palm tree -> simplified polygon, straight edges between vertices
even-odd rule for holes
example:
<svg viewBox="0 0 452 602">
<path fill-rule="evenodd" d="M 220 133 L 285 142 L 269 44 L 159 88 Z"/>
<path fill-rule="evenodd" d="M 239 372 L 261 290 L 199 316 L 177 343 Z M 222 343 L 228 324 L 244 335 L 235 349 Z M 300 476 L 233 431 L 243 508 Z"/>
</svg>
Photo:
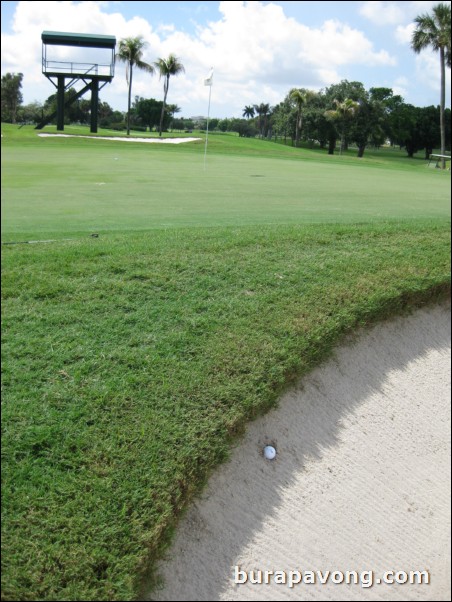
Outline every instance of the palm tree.
<svg viewBox="0 0 452 602">
<path fill-rule="evenodd" d="M 425 13 L 415 18 L 416 27 L 412 36 L 411 45 L 414 52 L 418 53 L 430 46 L 435 51 L 439 51 L 440 55 L 441 81 L 440 114 L 441 148 L 441 155 L 445 154 L 446 137 L 445 132 L 445 66 L 451 67 L 451 8 L 450 3 L 441 3 L 432 8 L 432 14 Z M 443 157 L 442 162 L 442 168 L 445 169 L 445 160 Z"/>
<path fill-rule="evenodd" d="M 270 105 L 267 103 L 262 103 L 259 105 L 254 105 L 254 109 L 258 116 L 259 130 L 262 139 L 264 137 L 265 129 L 266 129 L 267 117 L 270 111 Z"/>
<path fill-rule="evenodd" d="M 301 111 L 306 99 L 305 94 L 303 90 L 294 88 L 289 93 L 289 98 L 295 105 L 297 110 L 296 123 L 295 146 L 298 147 L 299 145 L 300 134 L 302 123 L 302 116 Z"/>
<path fill-rule="evenodd" d="M 143 50 L 147 45 L 147 44 L 142 37 L 131 37 L 120 40 L 118 53 L 116 55 L 116 59 L 126 64 L 126 78 L 128 85 L 128 99 L 127 122 L 127 135 L 130 135 L 130 115 L 133 67 L 136 67 L 151 74 L 154 74 L 154 68 L 149 64 L 142 60 Z"/>
<path fill-rule="evenodd" d="M 297 110 L 296 125 L 296 132 L 295 145 L 299 146 L 300 135 L 302 127 L 302 122 L 303 118 L 302 111 L 303 106 L 307 104 L 311 99 L 315 97 L 315 92 L 307 90 L 293 88 L 289 93 L 289 98 L 295 105 Z"/>
<path fill-rule="evenodd" d="M 332 102 L 336 105 L 336 109 L 326 111 L 325 116 L 331 120 L 339 122 L 339 125 L 341 133 L 341 140 L 340 153 L 341 155 L 345 147 L 345 140 L 347 127 L 349 123 L 353 118 L 360 107 L 359 103 L 348 98 L 341 102 L 336 99 Z"/>
<path fill-rule="evenodd" d="M 289 98 L 295 105 L 297 109 L 297 118 L 295 124 L 295 146 L 299 146 L 300 142 L 301 126 L 303 125 L 303 121 L 302 108 L 315 96 L 315 92 L 311 92 L 310 90 L 305 90 L 298 88 L 293 88 L 289 93 Z"/>
<path fill-rule="evenodd" d="M 253 118 L 255 114 L 255 110 L 253 106 L 245 106 L 245 107 L 242 114 L 243 116 L 244 117 L 248 119 Z"/>
<path fill-rule="evenodd" d="M 170 76 L 185 72 L 185 68 L 178 58 L 172 53 L 165 59 L 159 58 L 154 64 L 158 70 L 161 78 L 164 77 L 164 97 L 161 114 L 159 129 L 159 136 L 162 135 L 163 124 L 167 95 L 168 93 Z"/>
<path fill-rule="evenodd" d="M 175 104 L 168 104 L 166 107 L 166 113 L 171 117 L 170 130 L 171 128 L 172 130 L 173 126 L 174 117 L 176 113 L 180 113 L 182 109 L 177 105 Z"/>
</svg>

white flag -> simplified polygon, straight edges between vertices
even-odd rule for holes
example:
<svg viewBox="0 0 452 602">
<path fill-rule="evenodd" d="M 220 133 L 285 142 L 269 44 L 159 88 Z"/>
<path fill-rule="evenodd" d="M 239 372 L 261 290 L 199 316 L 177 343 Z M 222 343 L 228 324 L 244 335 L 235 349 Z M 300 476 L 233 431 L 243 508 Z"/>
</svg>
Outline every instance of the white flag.
<svg viewBox="0 0 452 602">
<path fill-rule="evenodd" d="M 204 80 L 204 85 L 207 86 L 212 86 L 213 82 L 213 68 L 212 68 L 207 78 L 205 79 Z"/>
</svg>

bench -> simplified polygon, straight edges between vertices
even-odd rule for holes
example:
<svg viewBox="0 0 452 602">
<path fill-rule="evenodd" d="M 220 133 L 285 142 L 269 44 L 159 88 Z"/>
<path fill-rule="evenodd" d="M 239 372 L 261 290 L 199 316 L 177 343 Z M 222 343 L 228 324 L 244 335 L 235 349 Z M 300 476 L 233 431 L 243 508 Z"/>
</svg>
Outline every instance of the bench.
<svg viewBox="0 0 452 602">
<path fill-rule="evenodd" d="M 447 155 L 437 154 L 431 154 L 430 157 L 428 165 L 429 167 L 433 159 L 435 162 L 435 168 L 439 168 L 439 164 L 442 159 L 448 160 L 450 161 L 451 160 L 451 156 Z"/>
</svg>

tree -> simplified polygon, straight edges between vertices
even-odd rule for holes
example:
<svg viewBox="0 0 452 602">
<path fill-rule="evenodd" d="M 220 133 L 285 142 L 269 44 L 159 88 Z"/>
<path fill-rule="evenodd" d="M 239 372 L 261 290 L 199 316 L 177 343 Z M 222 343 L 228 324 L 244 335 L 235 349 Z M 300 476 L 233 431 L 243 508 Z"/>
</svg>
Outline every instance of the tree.
<svg viewBox="0 0 452 602">
<path fill-rule="evenodd" d="M 118 125 L 123 122 L 125 127 L 124 116 L 120 111 L 115 111 L 107 102 L 103 102 L 99 101 L 98 110 L 99 125 L 103 128 L 107 128 L 113 124 Z"/>
<path fill-rule="evenodd" d="M 16 123 L 17 111 L 18 107 L 23 103 L 23 96 L 21 92 L 23 76 L 23 73 L 7 73 L 1 77 L 1 117 L 2 121 L 8 121 L 14 124 Z"/>
<path fill-rule="evenodd" d="M 340 155 L 344 151 L 345 145 L 346 134 L 349 126 L 360 106 L 359 103 L 349 98 L 348 98 L 341 102 L 335 98 L 334 103 L 337 109 L 325 111 L 326 117 L 337 123 L 341 134 L 341 140 Z"/>
<path fill-rule="evenodd" d="M 429 159 L 431 154 L 435 148 L 438 148 L 440 141 L 440 132 L 437 127 L 439 114 L 440 110 L 439 107 L 429 106 L 431 107 L 425 107 L 418 109 L 418 114 L 417 125 L 419 132 L 419 136 L 420 142 L 425 150 L 425 159 Z"/>
<path fill-rule="evenodd" d="M 420 126 L 421 114 L 422 109 L 411 105 L 405 105 L 405 117 L 406 119 L 405 124 L 406 128 L 405 137 L 403 144 L 409 157 L 413 158 L 414 154 L 416 153 L 424 147 L 424 142 L 422 139 L 422 135 Z"/>
<path fill-rule="evenodd" d="M 133 111 L 141 124 L 148 126 L 150 131 L 159 125 L 159 123 L 163 102 L 152 98 L 148 99 L 136 97 L 133 107 Z"/>
<path fill-rule="evenodd" d="M 385 116 L 385 108 L 383 102 L 373 98 L 371 93 L 367 93 L 366 98 L 359 100 L 359 109 L 355 112 L 353 121 L 352 121 L 350 134 L 351 138 L 358 146 L 358 157 L 363 157 L 366 147 L 371 140 L 379 146 L 384 142 L 385 138 L 384 124 Z"/>
<path fill-rule="evenodd" d="M 151 99 L 147 99 L 136 96 L 132 108 L 132 121 L 136 121 L 136 126 L 148 126 L 150 131 L 159 126 L 161 113 L 162 112 L 163 102 L 152 98 Z M 163 128 L 166 129 L 170 126 L 174 116 L 176 113 L 180 112 L 180 108 L 176 105 L 168 104 L 166 107 L 163 124 Z"/>
<path fill-rule="evenodd" d="M 253 118 L 255 114 L 255 110 L 253 106 L 245 106 L 245 107 L 242 114 L 245 118 L 249 119 Z"/>
<path fill-rule="evenodd" d="M 322 91 L 312 98 L 304 111 L 304 117 L 303 119 L 306 138 L 313 144 L 316 140 L 319 144 L 320 148 L 324 148 L 328 143 L 328 153 L 333 155 L 336 145 L 337 132 L 333 122 L 325 116 L 325 111 L 331 107 L 329 95 Z"/>
<path fill-rule="evenodd" d="M 216 130 L 218 127 L 219 121 L 221 121 L 217 118 L 211 118 L 209 122 L 209 130 L 212 131 Z"/>
<path fill-rule="evenodd" d="M 302 123 L 302 119 L 301 110 L 306 102 L 307 97 L 306 95 L 306 91 L 299 88 L 293 88 L 289 93 L 289 98 L 294 104 L 297 110 L 297 118 L 295 124 L 295 146 L 300 146 L 300 135 Z"/>
<path fill-rule="evenodd" d="M 284 137 L 284 142 L 286 145 L 287 136 L 290 135 L 293 145 L 295 126 L 295 118 L 294 110 L 288 96 L 284 100 L 284 101 L 275 106 L 273 110 L 273 122 L 275 134 Z"/>
<path fill-rule="evenodd" d="M 290 91 L 289 96 L 290 99 L 295 105 L 297 113 L 296 122 L 296 126 L 295 145 L 299 147 L 300 136 L 302 128 L 303 122 L 302 108 L 315 96 L 315 93 L 307 90 L 294 88 Z"/>
<path fill-rule="evenodd" d="M 299 147 L 300 134 L 302 123 L 302 115 L 301 117 L 302 106 L 304 105 L 306 98 L 305 94 L 303 90 L 294 88 L 290 91 L 289 96 L 290 100 L 295 104 L 297 113 L 296 120 L 295 146 Z"/>
<path fill-rule="evenodd" d="M 185 68 L 178 58 L 172 53 L 165 59 L 159 58 L 154 64 L 158 70 L 161 78 L 164 77 L 164 96 L 159 128 L 159 136 L 162 136 L 164 114 L 165 112 L 166 101 L 169 87 L 170 76 L 179 74 L 185 72 Z"/>
<path fill-rule="evenodd" d="M 77 123 L 88 123 L 90 119 L 91 104 L 88 100 L 79 98 L 74 100 L 77 94 L 76 89 L 72 87 L 64 92 L 64 105 L 65 103 L 64 120 L 64 124 Z M 44 114 L 49 115 L 57 112 L 57 95 L 56 93 L 49 96 L 44 103 L 43 108 Z M 54 119 L 53 123 L 56 123 Z"/>
<path fill-rule="evenodd" d="M 392 88 L 377 87 L 379 88 L 373 87 L 369 91 L 370 99 L 372 103 L 379 103 L 380 106 L 383 113 L 380 120 L 379 129 L 381 129 L 381 138 L 379 135 L 375 136 L 375 132 L 371 133 L 372 142 L 378 146 L 388 138 L 393 145 L 395 135 L 393 113 L 404 103 L 403 98 L 399 95 L 394 95 Z"/>
<path fill-rule="evenodd" d="M 343 80 L 341 82 L 332 85 L 325 90 L 325 95 L 327 103 L 327 109 L 332 110 L 337 110 L 337 102 L 341 103 L 350 100 L 360 103 L 366 96 L 366 91 L 362 82 Z M 347 136 L 350 122 L 346 119 L 342 121 L 339 114 L 337 119 L 332 119 L 330 114 L 326 113 L 326 118 L 330 120 L 331 129 L 329 135 L 329 152 L 333 153 L 335 144 L 332 131 L 336 129 L 339 137 L 344 134 L 341 140 L 341 145 L 340 152 L 347 150 L 348 144 Z M 351 119 L 354 116 L 350 115 Z M 342 130 L 341 126 L 344 126 Z"/>
<path fill-rule="evenodd" d="M 434 148 L 437 148 L 440 142 L 440 132 L 438 126 L 439 114 L 440 108 L 432 106 L 428 107 L 415 107 L 411 105 L 403 105 L 396 111 L 402 113 L 402 122 L 404 126 L 402 132 L 404 136 L 402 144 L 406 149 L 408 156 L 411 157 L 420 150 L 424 149 L 426 159 L 428 159 Z M 446 109 L 445 114 L 446 132 L 446 136 L 450 136 L 450 110 Z"/>
<path fill-rule="evenodd" d="M 267 128 L 268 116 L 270 112 L 270 105 L 267 103 L 262 103 L 259 105 L 254 105 L 254 109 L 258 116 L 258 126 L 261 138 L 265 136 Z"/>
<path fill-rule="evenodd" d="M 115 57 L 120 61 L 126 64 L 126 78 L 128 85 L 128 99 L 127 122 L 127 135 L 130 135 L 130 120 L 131 98 L 133 71 L 134 66 L 135 67 L 151 74 L 154 74 L 154 67 L 142 60 L 143 56 L 143 51 L 147 44 L 142 37 L 131 37 L 120 40 L 119 45 L 119 50 Z"/>
<path fill-rule="evenodd" d="M 172 129 L 178 131 L 183 131 L 185 128 L 185 124 L 183 119 L 181 118 L 179 119 L 174 119 L 172 125 Z"/>
<path fill-rule="evenodd" d="M 231 120 L 229 127 L 229 131 L 233 131 L 238 133 L 239 137 L 254 137 L 256 134 L 256 130 L 254 124 L 248 120 L 235 118 Z"/>
<path fill-rule="evenodd" d="M 451 63 L 451 8 L 450 3 L 441 3 L 432 8 L 432 14 L 425 13 L 416 17 L 415 21 L 416 27 L 412 35 L 411 46 L 415 53 L 419 53 L 423 50 L 429 47 L 435 51 L 439 51 L 440 57 L 441 87 L 440 100 L 440 122 L 441 144 L 441 155 L 445 154 L 446 147 L 445 124 L 445 70 L 446 64 L 450 69 Z M 445 169 L 445 159 L 442 159 L 442 168 Z"/>
<path fill-rule="evenodd" d="M 35 101 L 26 105 L 21 105 L 17 113 L 17 118 L 19 122 L 30 124 L 32 123 L 36 124 L 43 119 L 43 105 L 39 101 Z"/>
<path fill-rule="evenodd" d="M 222 132 L 230 131 L 229 130 L 231 120 L 227 118 L 223 119 L 221 119 L 218 125 L 218 129 Z"/>
<path fill-rule="evenodd" d="M 401 148 L 406 146 L 406 141 L 413 138 L 412 133 L 415 129 L 416 117 L 416 108 L 412 105 L 404 103 L 400 103 L 391 113 L 389 117 L 391 137 L 391 143 L 397 145 Z M 408 155 L 410 152 L 407 147 Z M 411 143 L 409 146 L 412 147 Z"/>
<path fill-rule="evenodd" d="M 347 80 L 342 80 L 341 82 L 332 85 L 325 90 L 325 96 L 332 101 L 336 99 L 343 103 L 347 99 L 349 99 L 358 102 L 365 97 L 366 93 L 364 86 L 361 82 L 354 81 L 350 82 Z"/>
</svg>

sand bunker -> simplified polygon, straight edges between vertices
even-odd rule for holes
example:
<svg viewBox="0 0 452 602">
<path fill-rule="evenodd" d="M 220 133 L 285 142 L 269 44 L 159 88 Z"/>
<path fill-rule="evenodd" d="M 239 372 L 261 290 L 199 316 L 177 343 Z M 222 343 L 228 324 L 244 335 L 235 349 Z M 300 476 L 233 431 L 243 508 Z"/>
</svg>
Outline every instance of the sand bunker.
<svg viewBox="0 0 452 602">
<path fill-rule="evenodd" d="M 440 306 L 380 325 L 344 344 L 327 363 L 315 370 L 281 400 L 278 408 L 251 424 L 243 440 L 232 453 L 230 461 L 214 473 L 202 495 L 193 503 L 178 528 L 174 543 L 160 569 L 166 586 L 143 600 L 450 600 L 450 307 Z M 287 584 L 234 584 L 233 569 L 237 565 L 241 570 L 282 571 L 373 571 L 373 587 L 352 584 L 299 584 L 290 589 Z M 387 571 L 417 571 L 428 571 L 431 585 L 379 584 L 375 581 Z M 269 442 L 277 448 L 276 460 L 264 460 L 262 449 Z"/>
<path fill-rule="evenodd" d="M 107 140 L 127 142 L 155 143 L 164 144 L 180 144 L 185 142 L 189 142 L 198 141 L 202 138 L 193 138 L 189 137 L 185 138 L 139 138 L 111 137 L 89 136 L 79 135 L 59 134 L 55 134 L 41 133 L 37 136 L 44 137 L 56 137 L 87 138 L 95 140 Z"/>
</svg>

